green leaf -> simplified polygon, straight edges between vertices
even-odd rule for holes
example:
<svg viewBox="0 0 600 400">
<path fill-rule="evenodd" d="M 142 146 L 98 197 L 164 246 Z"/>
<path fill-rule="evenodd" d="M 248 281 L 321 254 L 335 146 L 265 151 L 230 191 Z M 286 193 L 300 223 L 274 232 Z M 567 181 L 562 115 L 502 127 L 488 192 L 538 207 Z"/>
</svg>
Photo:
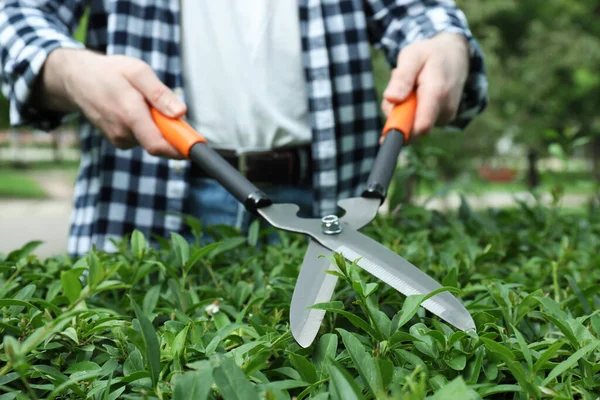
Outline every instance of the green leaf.
<svg viewBox="0 0 600 400">
<path fill-rule="evenodd" d="M 79 338 L 78 338 L 76 330 L 72 327 L 69 327 L 60 333 L 65 336 L 66 336 L 72 340 L 75 344 L 79 345 Z"/>
<path fill-rule="evenodd" d="M 171 232 L 171 238 L 176 256 L 180 266 L 185 267 L 189 259 L 189 243 L 179 234 L 175 232 Z"/>
<path fill-rule="evenodd" d="M 580 349 L 573 354 L 554 368 L 548 376 L 544 380 L 542 383 L 542 386 L 546 386 L 550 382 L 563 373 L 574 366 L 581 358 L 585 357 L 589 353 L 593 351 L 600 345 L 600 341 L 596 341 L 591 343 Z"/>
<path fill-rule="evenodd" d="M 213 373 L 214 381 L 220 390 L 224 400 L 258 400 L 259 397 L 253 384 L 248 379 L 244 373 L 240 368 L 232 359 L 217 353 L 213 359 Z"/>
<path fill-rule="evenodd" d="M 381 376 L 382 386 L 385 388 L 389 387 L 393 380 L 394 368 L 394 363 L 389 359 L 385 358 L 381 358 L 377 360 L 379 365 L 379 369 Z"/>
<path fill-rule="evenodd" d="M 518 343 L 529 368 L 529 371 L 533 371 L 533 362 L 531 352 L 523 336 L 522 335 L 515 326 L 511 325 L 511 326 L 514 331 Z"/>
<path fill-rule="evenodd" d="M 303 381 L 297 380 L 283 380 L 279 381 L 270 382 L 266 384 L 260 386 L 261 391 L 268 391 L 277 390 L 279 391 L 293 389 L 308 386 L 308 383 Z"/>
<path fill-rule="evenodd" d="M 202 400 L 207 399 L 213 383 L 213 372 L 209 360 L 203 360 L 198 366 L 198 370 L 190 371 L 176 377 L 173 393 L 173 400 L 189 400 L 187 399 Z"/>
<path fill-rule="evenodd" d="M 137 372 L 144 372 L 144 361 L 141 353 L 138 348 L 135 348 L 129 355 L 125 361 L 123 365 L 123 372 L 125 376 L 132 375 Z"/>
<path fill-rule="evenodd" d="M 330 378 L 330 392 L 333 400 L 352 400 L 354 399 L 359 400 L 363 398 L 360 388 L 357 383 L 349 373 L 338 363 L 332 360 L 328 367 Z"/>
<path fill-rule="evenodd" d="M 379 370 L 379 366 L 367 351 L 359 340 L 352 334 L 344 329 L 339 328 L 336 330 L 340 333 L 343 342 L 353 362 L 354 366 L 357 370 L 363 381 L 369 390 L 374 396 L 378 396 L 383 392 L 383 388 L 381 374 Z"/>
<path fill-rule="evenodd" d="M 467 372 L 465 376 L 468 384 L 472 385 L 478 382 L 482 367 L 483 363 L 483 358 L 485 353 L 485 349 L 484 345 L 477 348 L 475 355 L 475 360 L 470 362 L 467 368 Z"/>
<path fill-rule="evenodd" d="M 16 372 L 12 372 L 5 375 L 1 376 L 0 377 L 0 386 L 3 386 L 8 384 L 18 379 L 19 379 L 19 374 Z"/>
<path fill-rule="evenodd" d="M 517 393 L 522 391 L 522 388 L 518 385 L 503 384 L 505 385 L 495 385 L 488 388 L 481 389 L 479 392 L 480 395 L 484 397 L 490 396 L 496 394 L 500 394 L 500 393 L 504 394 L 508 393 L 513 392 Z"/>
<path fill-rule="evenodd" d="M 327 333 L 322 336 L 319 341 L 315 349 L 312 359 L 316 367 L 321 373 L 321 375 L 327 371 L 327 367 L 329 364 L 329 359 L 335 359 L 338 343 L 338 336 L 332 333 Z"/>
<path fill-rule="evenodd" d="M 220 242 L 215 242 L 207 245 L 201 248 L 195 250 L 190 256 L 188 260 L 186 272 L 187 272 L 201 259 L 209 254 L 223 244 Z"/>
<path fill-rule="evenodd" d="M 61 280 L 63 291 L 65 295 L 69 300 L 71 304 L 75 302 L 79 297 L 81 293 L 82 287 L 80 279 L 81 273 L 82 271 L 79 269 L 72 269 L 61 273 Z"/>
<path fill-rule="evenodd" d="M 188 323 L 182 331 L 178 333 L 173 342 L 172 347 L 172 355 L 175 361 L 176 360 L 183 355 L 184 350 L 190 325 Z"/>
<path fill-rule="evenodd" d="M 485 337 L 481 337 L 480 339 L 490 351 L 499 355 L 505 360 L 514 361 L 515 357 L 513 353 L 506 347 Z"/>
<path fill-rule="evenodd" d="M 258 243 L 258 240 L 260 228 L 260 221 L 256 218 L 250 225 L 248 229 L 248 245 L 252 247 L 256 247 Z"/>
<path fill-rule="evenodd" d="M 89 275 L 89 284 L 91 288 L 95 288 L 104 278 L 104 271 L 103 266 L 95 251 L 92 250 L 87 257 L 88 261 Z"/>
<path fill-rule="evenodd" d="M 91 372 L 97 372 L 103 369 L 97 364 L 93 362 L 89 361 L 82 361 L 75 364 L 70 365 L 65 371 L 66 374 L 79 374 Z"/>
<path fill-rule="evenodd" d="M 379 288 L 379 284 L 377 283 L 367 283 L 365 286 L 364 292 L 364 296 L 367 297 L 368 297 L 375 293 L 375 291 Z"/>
<path fill-rule="evenodd" d="M 505 347 L 485 337 L 481 337 L 480 339 L 489 350 L 497 354 L 502 358 L 506 365 L 524 390 L 536 399 L 540 399 L 540 394 L 537 386 L 532 383 L 525 373 L 521 364 L 516 362 L 515 361 L 515 357 L 513 353 Z"/>
<path fill-rule="evenodd" d="M 407 323 L 417 312 L 421 306 L 421 304 L 435 295 L 442 292 L 447 291 L 454 292 L 458 292 L 458 289 L 450 287 L 441 287 L 425 295 L 421 294 L 417 295 L 413 295 L 407 296 L 404 302 L 398 318 L 397 320 L 398 313 L 395 317 L 391 327 L 392 331 L 390 334 L 392 334 Z"/>
<path fill-rule="evenodd" d="M 68 387 L 81 397 L 85 399 L 85 394 L 76 384 L 77 380 L 70 380 L 68 376 L 65 375 L 55 368 L 47 365 L 36 365 L 31 368 L 52 379 L 51 380 L 54 385 L 54 395 L 56 394 L 65 387 Z M 94 374 L 99 374 L 99 372 L 94 372 Z"/>
<path fill-rule="evenodd" d="M 339 302 L 333 302 L 329 303 L 319 303 L 312 306 L 310 308 L 326 310 L 340 315 L 346 318 L 353 325 L 358 328 L 369 334 L 371 337 L 378 338 L 381 336 L 370 324 L 360 317 L 359 317 L 354 314 L 341 309 L 340 307 L 343 307 L 343 303 Z"/>
<path fill-rule="evenodd" d="M 307 360 L 307 358 L 294 353 L 290 353 L 289 358 L 292 365 L 301 375 L 302 379 L 310 383 L 315 383 L 317 380 L 317 373 L 314 364 Z"/>
<path fill-rule="evenodd" d="M 591 319 L 591 324 L 593 327 L 596 333 L 597 338 L 599 338 L 600 340 L 600 314 L 595 314 Z"/>
<path fill-rule="evenodd" d="M 39 309 L 39 308 L 32 304 L 26 301 L 19 300 L 13 299 L 0 299 L 0 307 L 16 306 L 29 309 L 32 308 Z M 18 315 L 19 309 L 16 309 Z"/>
<path fill-rule="evenodd" d="M 543 352 L 534 365 L 534 369 L 533 369 L 536 373 L 542 369 L 545 365 L 562 347 L 567 342 L 561 341 L 557 341 Z"/>
<path fill-rule="evenodd" d="M 130 297 L 132 306 L 134 309 L 136 317 L 138 320 L 142 330 L 142 335 L 146 349 L 146 360 L 148 364 L 148 368 L 153 386 L 157 386 L 160 373 L 160 349 L 156 333 L 151 323 L 139 307 L 132 297 Z"/>
<path fill-rule="evenodd" d="M 26 257 L 32 253 L 36 248 L 44 243 L 41 241 L 30 241 L 20 248 L 20 249 L 10 252 L 7 257 L 7 261 L 15 262 L 20 260 Z"/>
<path fill-rule="evenodd" d="M 461 371 L 465 368 L 466 364 L 466 356 L 463 354 L 459 354 L 447 361 L 446 360 L 446 364 L 456 371 Z"/>
<path fill-rule="evenodd" d="M 82 373 L 74 374 L 66 380 L 55 386 L 54 390 L 49 394 L 48 398 L 53 399 L 57 395 L 63 391 L 64 389 L 68 388 L 74 391 L 78 383 L 87 381 L 91 381 L 95 378 L 101 376 L 101 370 L 96 370 L 94 371 L 89 371 Z"/>
<path fill-rule="evenodd" d="M 131 239 L 131 249 L 136 258 L 139 260 L 143 259 L 146 249 L 146 240 L 143 233 L 137 229 L 132 232 Z"/>
<path fill-rule="evenodd" d="M 30 300 L 34 293 L 37 288 L 35 284 L 29 284 L 18 291 L 12 299 L 15 300 L 20 300 L 25 302 Z M 9 312 L 10 316 L 15 316 L 21 312 L 27 306 L 23 305 L 14 305 L 9 308 Z"/>
<path fill-rule="evenodd" d="M 576 349 L 580 347 L 579 340 L 578 342 L 577 338 L 570 327 L 566 322 L 567 318 L 560 319 L 554 316 L 547 313 L 541 312 L 545 317 L 552 321 L 552 322 L 564 335 L 569 341 L 572 346 Z"/>
<path fill-rule="evenodd" d="M 161 285 L 156 285 L 151 287 L 145 295 L 143 301 L 142 308 L 143 306 L 143 311 L 145 315 L 150 316 L 156 307 L 160 296 L 161 289 Z"/>
<path fill-rule="evenodd" d="M 442 285 L 448 287 L 458 287 L 458 269 L 455 265 L 453 268 L 449 269 L 447 273 L 442 280 Z"/>
<path fill-rule="evenodd" d="M 102 396 L 102 400 L 108 400 L 110 399 L 111 385 L 112 380 L 114 371 L 111 371 L 104 391 Z M 125 387 L 122 387 L 123 391 L 125 390 Z"/>
<path fill-rule="evenodd" d="M 427 399 L 434 400 L 460 400 L 479 399 L 478 394 L 469 388 L 461 376 L 458 376 L 442 388 L 436 392 L 433 396 L 428 397 Z"/>
</svg>

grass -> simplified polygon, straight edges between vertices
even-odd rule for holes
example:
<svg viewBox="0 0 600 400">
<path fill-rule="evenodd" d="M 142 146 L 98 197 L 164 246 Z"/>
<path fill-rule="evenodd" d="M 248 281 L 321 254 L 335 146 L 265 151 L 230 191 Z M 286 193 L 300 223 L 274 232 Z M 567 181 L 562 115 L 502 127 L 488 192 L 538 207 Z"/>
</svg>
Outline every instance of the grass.
<svg viewBox="0 0 600 400">
<path fill-rule="evenodd" d="M 417 190 L 417 195 L 429 195 L 446 187 L 459 192 L 477 195 L 483 195 L 491 193 L 511 193 L 526 192 L 530 191 L 523 175 L 519 174 L 512 182 L 489 182 L 482 179 L 473 172 L 466 172 L 452 182 L 438 182 L 433 183 L 425 182 L 419 185 Z M 543 193 L 550 193 L 558 185 L 562 186 L 565 194 L 586 195 L 598 193 L 599 189 L 598 183 L 594 180 L 591 174 L 583 172 L 563 172 L 557 173 L 547 172 L 541 174 L 541 184 L 536 190 Z"/>
<path fill-rule="evenodd" d="M 46 193 L 38 182 L 29 176 L 29 174 L 23 172 L 12 170 L 0 170 L 0 198 L 40 199 L 48 197 Z"/>
</svg>

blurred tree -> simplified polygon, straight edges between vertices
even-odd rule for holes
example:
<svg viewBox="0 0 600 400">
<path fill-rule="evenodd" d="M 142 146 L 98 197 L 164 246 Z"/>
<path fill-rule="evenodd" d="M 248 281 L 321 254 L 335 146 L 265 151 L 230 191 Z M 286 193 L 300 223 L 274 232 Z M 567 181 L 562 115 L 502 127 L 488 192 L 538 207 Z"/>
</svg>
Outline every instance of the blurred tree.
<svg viewBox="0 0 600 400">
<path fill-rule="evenodd" d="M 600 134 L 600 116 L 597 111 L 600 104 L 600 26 L 597 22 L 600 11 L 600 3 L 596 0 L 532 0 L 524 2 L 513 0 L 457 0 L 457 4 L 463 9 L 468 17 L 474 33 L 481 43 L 487 56 L 490 73 L 490 106 L 486 112 L 469 130 L 472 136 L 483 134 L 493 136 L 512 135 L 517 143 L 525 144 L 529 151 L 529 160 L 537 160 L 541 154 L 546 154 L 551 143 L 559 144 L 568 155 L 576 148 L 586 144 L 589 138 L 595 137 L 597 147 Z"/>
</svg>

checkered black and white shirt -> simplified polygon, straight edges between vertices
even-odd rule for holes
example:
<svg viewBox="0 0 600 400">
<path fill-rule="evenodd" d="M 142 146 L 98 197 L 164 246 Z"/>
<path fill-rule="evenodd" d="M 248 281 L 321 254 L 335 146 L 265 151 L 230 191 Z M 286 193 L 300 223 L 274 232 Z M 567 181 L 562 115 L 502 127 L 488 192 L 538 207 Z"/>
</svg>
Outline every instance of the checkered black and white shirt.
<svg viewBox="0 0 600 400">
<path fill-rule="evenodd" d="M 381 127 L 378 104 L 371 67 L 370 44 L 383 49 L 389 62 L 394 65 L 399 50 L 408 44 L 447 31 L 464 34 L 470 42 L 471 67 L 458 118 L 451 124 L 462 129 L 476 115 L 484 109 L 487 102 L 487 80 L 482 52 L 472 36 L 463 13 L 449 0 L 299 0 L 304 68 L 308 91 L 313 142 L 315 208 L 320 215 L 335 211 L 337 199 L 359 194 L 370 170 L 377 148 Z M 13 125 L 32 125 L 39 129 L 49 130 L 58 126 L 65 115 L 35 109 L 29 102 L 32 85 L 49 53 L 59 47 L 83 47 L 71 37 L 87 7 L 90 11 L 86 47 L 110 54 L 123 54 L 148 62 L 162 81 L 185 98 L 179 49 L 180 31 L 180 2 L 175 0 L 4 0 L 0 15 L 0 79 L 4 95 L 10 100 L 10 118 Z M 117 239 L 137 228 L 148 235 L 166 236 L 173 231 L 182 233 L 186 226 L 179 214 L 190 189 L 188 162 L 162 159 L 151 156 L 141 148 L 124 151 L 115 148 L 86 120 L 82 118 L 80 128 L 82 146 L 81 167 L 76 183 L 72 224 L 68 247 L 69 254 L 79 257 L 94 246 L 109 251 L 115 248 L 110 239 Z"/>
</svg>

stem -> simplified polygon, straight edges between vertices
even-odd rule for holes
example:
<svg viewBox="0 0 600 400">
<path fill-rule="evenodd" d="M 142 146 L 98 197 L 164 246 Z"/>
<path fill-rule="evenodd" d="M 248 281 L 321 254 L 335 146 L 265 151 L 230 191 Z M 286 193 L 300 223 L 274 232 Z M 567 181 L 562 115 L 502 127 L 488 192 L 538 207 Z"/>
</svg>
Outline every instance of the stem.
<svg viewBox="0 0 600 400">
<path fill-rule="evenodd" d="M 23 376 L 20 376 L 21 380 L 27 389 L 27 390 L 29 394 L 33 399 L 38 400 L 38 399 L 35 393 L 24 378 Z"/>
<path fill-rule="evenodd" d="M 364 295 L 360 294 L 359 296 L 361 304 L 364 312 L 366 313 L 370 320 L 372 326 L 374 326 L 376 330 L 379 334 L 382 341 L 386 337 L 381 330 L 370 310 L 367 303 L 367 299 Z"/>
<path fill-rule="evenodd" d="M 553 283 L 555 295 L 555 300 L 557 303 L 560 302 L 560 290 L 558 282 L 558 262 L 552 262 L 552 269 Z"/>
<path fill-rule="evenodd" d="M 16 270 L 5 282 L 3 286 L 6 287 L 16 278 L 24 267 L 23 266 L 19 267 L 17 265 Z"/>
<path fill-rule="evenodd" d="M 206 263 L 207 269 L 215 286 L 218 290 L 222 291 L 223 289 L 219 283 L 218 282 L 215 275 L 211 265 L 208 262 Z"/>
</svg>

